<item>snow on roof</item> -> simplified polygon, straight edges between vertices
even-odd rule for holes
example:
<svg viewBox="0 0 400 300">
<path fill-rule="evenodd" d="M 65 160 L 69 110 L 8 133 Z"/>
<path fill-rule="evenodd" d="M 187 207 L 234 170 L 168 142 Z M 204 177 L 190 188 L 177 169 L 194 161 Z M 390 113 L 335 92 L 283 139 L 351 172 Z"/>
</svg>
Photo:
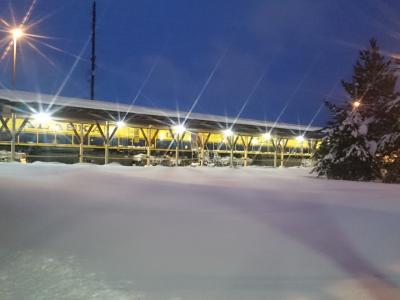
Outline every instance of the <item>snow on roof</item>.
<svg viewBox="0 0 400 300">
<path fill-rule="evenodd" d="M 142 115 L 161 116 L 180 119 L 187 117 L 188 112 L 180 112 L 167 109 L 153 108 L 143 106 L 124 104 L 109 101 L 97 100 L 89 100 L 85 99 L 59 96 L 47 94 L 8 90 L 4 89 L 0 89 L 0 99 L 12 102 L 18 102 L 27 104 L 32 103 L 39 103 L 47 105 L 52 105 L 100 110 L 127 113 L 132 113 Z M 277 123 L 269 121 L 265 121 L 252 119 L 227 117 L 219 115 L 196 113 L 191 113 L 188 119 L 218 122 L 232 124 L 236 124 L 256 126 L 271 128 L 277 128 L 297 130 L 308 131 L 314 131 L 321 130 L 321 127 L 284 123 Z"/>
</svg>

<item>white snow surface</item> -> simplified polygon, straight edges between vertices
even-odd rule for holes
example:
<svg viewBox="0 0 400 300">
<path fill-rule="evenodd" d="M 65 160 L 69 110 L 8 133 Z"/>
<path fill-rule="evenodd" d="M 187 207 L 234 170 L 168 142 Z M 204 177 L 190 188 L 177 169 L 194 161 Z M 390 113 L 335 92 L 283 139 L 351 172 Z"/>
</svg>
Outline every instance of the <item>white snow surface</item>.
<svg viewBox="0 0 400 300">
<path fill-rule="evenodd" d="M 300 168 L 278 169 L 255 167 L 233 169 L 229 168 L 189 168 L 100 166 L 83 164 L 69 165 L 50 163 L 37 163 L 25 165 L 14 163 L 2 163 L 0 169 L 0 299 L 181 299 L 282 299 L 286 300 L 345 299 L 400 299 L 397 288 L 400 284 L 400 186 L 371 183 L 332 181 L 310 175 L 310 170 Z"/>
</svg>

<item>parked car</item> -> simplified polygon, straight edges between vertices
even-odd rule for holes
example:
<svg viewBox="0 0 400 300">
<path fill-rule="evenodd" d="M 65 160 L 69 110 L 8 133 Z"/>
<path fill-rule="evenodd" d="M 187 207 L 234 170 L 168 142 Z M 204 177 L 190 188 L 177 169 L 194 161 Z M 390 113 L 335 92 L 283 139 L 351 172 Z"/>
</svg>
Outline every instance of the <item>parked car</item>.
<svg viewBox="0 0 400 300">
<path fill-rule="evenodd" d="M 0 162 L 11 162 L 11 152 L 9 151 L 1 150 L 0 153 Z M 15 161 L 23 163 L 27 163 L 27 160 L 26 153 L 20 152 L 16 152 L 15 155 Z"/>
</svg>

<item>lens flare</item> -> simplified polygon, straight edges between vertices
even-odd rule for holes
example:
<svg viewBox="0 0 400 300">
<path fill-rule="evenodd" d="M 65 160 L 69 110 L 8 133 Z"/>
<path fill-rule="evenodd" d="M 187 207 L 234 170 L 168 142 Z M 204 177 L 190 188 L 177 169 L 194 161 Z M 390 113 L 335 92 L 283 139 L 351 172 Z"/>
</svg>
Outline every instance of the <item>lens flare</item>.
<svg viewBox="0 0 400 300">
<path fill-rule="evenodd" d="M 175 133 L 179 135 L 184 133 L 186 131 L 186 127 L 182 124 L 179 124 L 174 126 L 173 125 L 172 129 Z"/>
<path fill-rule="evenodd" d="M 52 119 L 51 115 L 49 113 L 45 112 L 40 112 L 36 113 L 32 116 L 34 120 L 34 122 L 40 125 L 44 125 L 49 123 Z"/>
<path fill-rule="evenodd" d="M 233 131 L 229 128 L 227 130 L 226 128 L 223 132 L 223 133 L 225 137 L 230 137 L 234 135 Z"/>
</svg>

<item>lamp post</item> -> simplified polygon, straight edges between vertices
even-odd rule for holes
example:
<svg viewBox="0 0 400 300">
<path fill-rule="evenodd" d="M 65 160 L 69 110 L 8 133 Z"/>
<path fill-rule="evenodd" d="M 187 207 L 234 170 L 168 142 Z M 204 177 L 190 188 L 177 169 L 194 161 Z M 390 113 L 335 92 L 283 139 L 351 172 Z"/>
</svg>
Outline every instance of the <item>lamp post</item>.
<svg viewBox="0 0 400 300">
<path fill-rule="evenodd" d="M 12 86 L 14 90 L 16 87 L 16 72 L 17 52 L 17 44 L 18 40 L 24 36 L 24 31 L 19 27 L 17 27 L 10 30 L 10 31 L 13 41 L 13 69 Z"/>
</svg>

